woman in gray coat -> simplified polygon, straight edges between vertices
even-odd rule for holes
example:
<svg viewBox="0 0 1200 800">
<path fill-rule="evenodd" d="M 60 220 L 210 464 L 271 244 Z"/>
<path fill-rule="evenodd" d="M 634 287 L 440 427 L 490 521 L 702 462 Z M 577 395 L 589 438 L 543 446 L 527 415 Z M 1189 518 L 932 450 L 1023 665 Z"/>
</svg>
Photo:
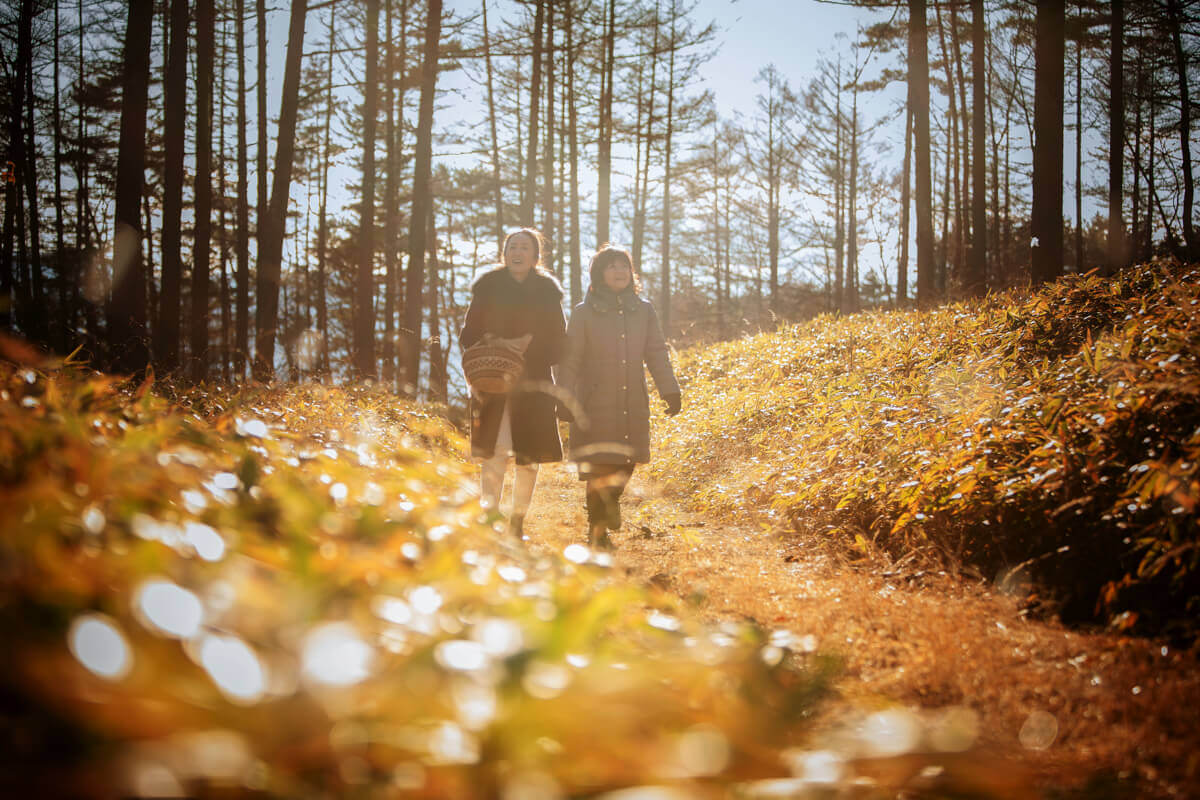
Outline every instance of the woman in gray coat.
<svg viewBox="0 0 1200 800">
<path fill-rule="evenodd" d="M 607 531 L 621 527 L 619 500 L 636 464 L 650 461 L 649 400 L 644 367 L 648 367 L 656 387 L 672 416 L 681 410 L 681 393 L 670 362 L 666 343 L 653 305 L 642 297 L 630 252 L 606 243 L 591 258 L 589 288 L 585 300 L 574 308 L 568 325 L 566 352 L 558 367 L 558 384 L 574 398 L 568 457 L 578 465 L 580 479 L 585 481 L 590 545 L 612 547 Z"/>
</svg>

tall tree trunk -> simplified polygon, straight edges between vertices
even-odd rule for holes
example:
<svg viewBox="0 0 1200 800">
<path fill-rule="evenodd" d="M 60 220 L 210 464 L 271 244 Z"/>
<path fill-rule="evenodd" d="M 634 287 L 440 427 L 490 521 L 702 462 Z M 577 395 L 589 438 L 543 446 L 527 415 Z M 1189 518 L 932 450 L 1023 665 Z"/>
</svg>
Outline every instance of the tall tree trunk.
<svg viewBox="0 0 1200 800">
<path fill-rule="evenodd" d="M 950 86 L 951 92 L 958 91 L 957 107 L 960 111 L 954 118 L 951 125 L 954 139 L 954 169 L 954 210 L 953 264 L 962 285 L 966 279 L 963 274 L 968 268 L 966 254 L 966 242 L 969 235 L 969 182 L 970 172 L 969 153 L 970 149 L 966 82 L 963 70 L 957 4 L 952 2 L 949 6 L 951 52 L 954 69 L 954 79 Z"/>
<path fill-rule="evenodd" d="M 487 85 L 488 116 L 490 127 L 490 137 L 495 209 L 494 228 L 497 250 L 497 261 L 501 260 L 504 235 L 504 209 L 501 176 L 501 169 L 496 108 L 494 96 L 494 72 L 492 62 L 487 15 L 488 0 L 481 0 L 484 51 Z M 570 37 L 571 13 L 569 8 L 567 22 L 568 37 Z"/>
<path fill-rule="evenodd" d="M 37 192 L 37 159 L 36 142 L 34 76 L 32 49 L 32 22 L 39 10 L 33 0 L 22 0 L 19 36 L 24 36 L 27 40 L 18 44 L 18 51 L 24 51 L 23 83 L 18 84 L 23 95 L 26 120 L 23 132 L 26 138 L 25 149 L 25 163 L 21 165 L 28 205 L 30 282 L 29 286 L 28 329 L 33 338 L 41 343 L 47 341 L 47 316 L 40 310 L 44 308 L 44 302 L 40 232 L 40 213 Z"/>
<path fill-rule="evenodd" d="M 601 65 L 602 75 L 599 110 L 598 141 L 598 181 L 596 235 L 598 245 L 608 242 L 610 238 L 611 168 L 611 157 L 613 130 L 612 114 L 613 102 L 613 74 L 615 50 L 615 0 L 608 0 L 603 46 L 604 54 Z"/>
<path fill-rule="evenodd" d="M 125 40 L 122 73 L 122 101 L 115 198 L 113 287 L 108 316 L 108 341 L 111 367 L 116 371 L 135 373 L 145 369 L 149 361 L 149 348 L 145 337 L 147 312 L 143 266 L 141 261 L 139 211 L 143 185 L 147 102 L 153 5 L 152 0 L 130 0 Z"/>
<path fill-rule="evenodd" d="M 951 221 L 951 214 L 955 206 L 953 195 L 954 188 L 958 185 L 954 173 L 957 162 L 955 151 L 956 136 L 954 127 L 948 123 L 946 129 L 945 167 L 942 177 L 941 225 L 942 235 L 939 242 L 938 255 L 938 267 L 936 277 L 936 289 L 940 297 L 946 297 L 952 261 L 951 244 L 956 232 Z"/>
<path fill-rule="evenodd" d="M 1136 64 L 1136 87 L 1134 117 L 1134 132 L 1133 136 L 1134 150 L 1132 156 L 1133 171 L 1131 193 L 1131 229 L 1126 259 L 1140 259 L 1140 213 L 1142 162 L 1141 154 L 1143 133 L 1142 128 L 1142 114 L 1144 103 L 1145 80 L 1144 55 L 1139 48 Z"/>
<path fill-rule="evenodd" d="M 97 354 L 100 350 L 98 301 L 97 292 L 85 288 L 94 285 L 95 264 L 91 254 L 92 238 L 89 167 L 89 160 L 85 154 L 88 127 L 83 105 L 84 47 L 85 20 L 82 0 L 77 1 L 78 38 L 78 78 L 79 100 L 77 124 L 77 139 L 80 144 L 76 162 L 77 189 L 76 200 L 76 238 L 80 261 L 74 292 L 77 305 L 82 300 L 85 333 L 84 342 L 89 352 Z M 9 295 L 0 293 L 0 302 Z"/>
<path fill-rule="evenodd" d="M 932 198 L 932 190 L 930 166 L 929 99 L 929 73 L 928 66 L 926 8 L 925 0 L 909 0 L 908 49 L 908 90 L 913 116 L 915 155 L 914 201 L 915 207 L 917 263 L 917 302 L 922 307 L 932 306 L 934 300 Z"/>
<path fill-rule="evenodd" d="M 60 22 L 59 3 L 54 3 L 53 65 L 52 114 L 53 136 L 55 231 L 60 324 L 56 345 L 62 353 L 69 352 L 74 338 L 73 319 L 69 293 L 71 263 L 66 256 L 62 186 L 63 159 L 62 154 L 62 140 L 64 133 L 61 114 L 60 61 Z"/>
<path fill-rule="evenodd" d="M 1083 137 L 1082 94 L 1083 28 L 1082 23 L 1076 43 L 1075 86 L 1075 182 L 1074 190 L 1075 212 L 1074 251 L 1075 272 L 1080 273 L 1084 272 L 1083 255 L 1083 238 L 1082 197 L 1083 193 L 1082 160 Z"/>
<path fill-rule="evenodd" d="M 330 141 L 333 110 L 333 63 L 336 39 L 335 24 L 336 4 L 332 4 L 329 9 L 328 42 L 325 82 L 326 96 L 322 138 L 321 178 L 321 194 L 319 207 L 317 257 L 317 326 L 320 337 L 319 355 L 317 369 L 324 379 L 329 373 L 328 351 L 329 343 L 326 293 L 328 224 L 327 208 L 329 181 L 329 166 L 332 158 Z"/>
<path fill-rule="evenodd" d="M 26 0 L 21 5 L 19 20 L 15 77 L 9 85 L 13 88 L 8 97 L 8 121 L 9 133 L 4 177 L 6 189 L 5 207 L 6 215 L 4 234 L 3 265 L 0 269 L 0 279 L 7 282 L 3 312 L 16 311 L 13 319 L 20 328 L 31 310 L 32 304 L 20 295 L 24 290 L 22 275 L 26 261 L 24 254 L 24 235 L 23 198 L 27 160 L 25 151 L 27 139 L 24 134 L 24 95 L 25 77 L 30 58 L 32 17 L 26 18 L 32 11 L 32 3 Z M 17 240 L 18 253 L 17 262 L 13 262 L 14 233 Z M 18 298 L 10 297 L 14 289 Z"/>
<path fill-rule="evenodd" d="M 646 105 L 645 133 L 642 135 L 639 124 L 637 140 L 639 151 L 635 160 L 635 187 L 634 216 L 631 249 L 635 264 L 641 263 L 649 195 L 649 180 L 654 124 L 655 97 L 657 86 L 657 65 L 659 53 L 660 3 L 656 0 L 653 20 L 654 32 L 651 51 L 650 78 L 648 85 L 649 97 Z M 639 78 L 638 109 L 640 115 L 642 111 L 642 92 Z M 641 152 L 644 139 L 644 160 Z"/>
<path fill-rule="evenodd" d="M 183 275 L 182 258 L 182 219 L 187 96 L 188 0 L 170 0 L 170 27 L 164 96 L 164 186 L 161 236 L 163 253 L 162 280 L 159 315 L 160 324 L 158 360 L 164 372 L 173 372 L 180 367 L 181 324 L 182 312 L 181 295 Z"/>
<path fill-rule="evenodd" d="M 565 263 L 568 252 L 566 243 L 569 233 L 567 184 L 568 180 L 567 154 L 568 150 L 567 127 L 566 122 L 569 115 L 567 92 L 564 84 L 558 91 L 557 131 L 559 157 L 556 172 L 555 212 L 558 242 L 552 249 L 554 256 L 554 273 L 561 284 L 565 286 L 568 279 L 565 269 Z M 564 45 L 560 68 L 565 72 L 567 65 L 567 57 Z M 454 295 L 443 295 L 450 298 Z M 453 278 L 449 283 L 453 285 Z"/>
<path fill-rule="evenodd" d="M 540 103 L 543 39 L 546 0 L 537 0 L 533 38 L 533 48 L 527 132 L 527 153 L 521 195 L 520 224 L 524 226 L 533 226 L 535 222 L 534 208 L 536 199 L 536 188 L 538 164 L 537 153 L 539 141 L 538 126 L 541 108 Z"/>
<path fill-rule="evenodd" d="M 211 176 L 214 60 L 214 44 L 215 32 L 213 0 L 197 0 L 196 10 L 197 32 L 197 97 L 195 204 L 195 232 L 193 252 L 191 333 L 190 348 L 191 368 L 189 372 L 193 381 L 199 383 L 207 379 L 209 368 L 209 317 L 212 194 Z"/>
<path fill-rule="evenodd" d="M 961 185 L 959 178 L 960 155 L 959 151 L 957 85 L 953 70 L 954 60 L 946 39 L 946 28 L 941 15 L 942 2 L 934 3 L 940 47 L 947 85 L 948 116 L 946 122 L 946 153 L 945 172 L 943 176 L 942 235 L 940 245 L 938 279 L 938 290 L 944 296 L 949 283 L 948 277 L 952 270 L 956 275 L 964 266 L 958 257 L 958 242 L 961 232 L 958 218 L 962 208 Z"/>
<path fill-rule="evenodd" d="M 436 227 L 436 211 L 431 207 L 428 217 L 429 285 L 429 322 L 430 338 L 429 399 L 434 402 L 446 404 L 448 400 L 448 377 L 447 364 L 441 331 L 440 310 L 440 271 Z"/>
<path fill-rule="evenodd" d="M 1153 218 L 1154 199 L 1156 195 L 1156 175 L 1155 164 L 1157 129 L 1156 125 L 1158 86 L 1158 78 L 1154 71 L 1150 70 L 1148 78 L 1148 137 L 1145 169 L 1147 186 L 1144 228 L 1143 235 L 1143 260 L 1149 260 L 1153 254 L 1154 223 Z"/>
<path fill-rule="evenodd" d="M 1108 201 L 1107 273 L 1111 275 L 1125 265 L 1125 231 L 1123 219 L 1123 201 L 1125 118 L 1124 77 L 1124 21 L 1123 0 L 1111 0 L 1110 42 L 1109 121 L 1109 143 L 1108 164 L 1109 170 Z"/>
<path fill-rule="evenodd" d="M 221 21 L 221 52 L 218 72 L 220 76 L 218 93 L 219 101 L 217 116 L 218 144 L 216 152 L 218 157 L 217 194 L 217 234 L 219 253 L 219 275 L 218 298 L 220 314 L 219 379 L 224 384 L 230 384 L 231 329 L 232 315 L 229 276 L 230 239 L 226 217 L 228 203 L 226 131 L 228 126 L 227 113 L 229 51 L 228 36 L 228 19 Z"/>
<path fill-rule="evenodd" d="M 254 55 L 258 77 L 256 88 L 258 144 L 255 157 L 254 180 L 256 187 L 256 208 L 254 212 L 254 231 L 258 244 L 256 271 L 254 278 L 254 294 L 259 298 L 263 288 L 263 251 L 268 233 L 268 223 L 270 198 L 266 192 L 266 180 L 270 174 L 266 160 L 266 0 L 254 0 L 254 15 L 256 22 L 257 49 Z M 265 374 L 264 381 L 275 377 L 275 316 L 277 308 L 274 300 L 271 309 L 271 351 L 260 359 L 256 352 L 250 368 L 251 375 Z M 264 319 L 259 299 L 254 306 L 254 348 L 258 348 L 259 338 L 263 336 L 259 320 Z M 269 370 L 264 373 L 256 365 L 260 362 Z"/>
<path fill-rule="evenodd" d="M 714 269 L 715 303 L 719 338 L 723 340 L 726 335 L 726 323 L 722 289 L 722 238 L 720 208 L 720 162 L 718 118 L 714 115 L 712 121 L 713 129 L 711 150 L 712 188 L 712 253 Z"/>
<path fill-rule="evenodd" d="M 899 242 L 900 251 L 897 272 L 897 307 L 904 307 L 908 300 L 908 273 L 910 226 L 912 139 L 912 114 L 910 106 L 906 99 L 905 112 L 905 140 L 902 172 L 900 229 Z"/>
<path fill-rule="evenodd" d="M 34 308 L 30 289 L 32 280 L 28 272 L 29 263 L 26 234 L 25 197 L 23 185 L 19 185 L 15 193 L 16 201 L 16 213 L 17 265 L 15 286 L 16 296 L 15 319 L 18 327 L 27 335 L 31 329 L 29 318 Z M 22 92 L 15 92 L 13 98 L 20 116 L 22 109 Z M 22 138 L 21 149 L 23 153 L 26 143 Z M 24 175 L 20 174 L 20 182 L 24 184 Z M 23 159 L 13 163 L 24 164 Z"/>
<path fill-rule="evenodd" d="M 675 61 L 677 46 L 677 26 L 678 15 L 675 5 L 675 0 L 671 0 L 671 16 L 670 53 L 668 61 L 667 104 L 664 132 L 664 141 L 663 216 L 660 273 L 660 305 L 659 314 L 664 335 L 669 336 L 672 319 L 671 298 L 671 228 L 672 222 L 671 205 L 672 150 L 673 138 L 675 85 Z"/>
<path fill-rule="evenodd" d="M 848 304 L 850 311 L 858 311 L 860 300 L 858 290 L 858 246 L 857 235 L 858 231 L 857 210 L 858 149 L 858 133 L 857 100 L 859 87 L 856 79 L 852 92 L 852 106 L 850 122 L 850 172 L 848 184 L 847 220 L 847 240 L 848 248 L 847 271 L 847 284 Z M 775 272 L 777 268 L 773 268 L 773 280 Z M 773 255 L 773 259 L 777 259 L 777 255 Z"/>
<path fill-rule="evenodd" d="M 287 209 L 293 164 L 301 66 L 307 5 L 306 0 L 292 0 L 282 93 L 271 201 L 260 235 L 259 267 L 257 278 L 256 337 L 253 373 L 256 380 L 266 382 L 273 378 L 282 253 Z"/>
<path fill-rule="evenodd" d="M 10 138 L 9 147 L 6 153 L 6 164 L 2 176 L 5 201 L 4 206 L 5 212 L 0 250 L 0 330 L 10 331 L 13 327 L 14 291 L 15 286 L 13 253 L 16 217 L 16 202 L 19 192 L 13 167 L 15 163 L 13 141 L 19 141 L 19 134 L 16 139 Z M 9 97 L 10 107 L 15 99 Z M 10 133 L 12 128 L 10 116 Z"/>
<path fill-rule="evenodd" d="M 422 328 L 424 260 L 428 216 L 432 208 L 432 131 L 442 7 L 442 0 L 429 0 L 422 61 L 420 99 L 414 163 L 413 200 L 410 224 L 405 314 L 405 375 L 403 389 L 411 398 L 417 395 L 419 385 L 421 332 Z"/>
<path fill-rule="evenodd" d="M 1180 102 L 1180 121 L 1179 126 L 1183 181 L 1183 235 L 1187 248 L 1187 259 L 1200 258 L 1200 239 L 1197 235 L 1193 220 L 1194 198 L 1194 180 L 1191 153 L 1191 98 L 1189 93 L 1188 64 L 1182 44 L 1181 30 L 1183 23 L 1179 0 L 1167 0 L 1167 4 Z"/>
<path fill-rule="evenodd" d="M 147 303 L 147 340 L 153 342 L 158 331 L 159 321 L 157 312 L 158 294 L 153 255 L 153 211 L 149 194 L 144 190 L 142 200 L 142 210 L 144 221 L 143 241 L 145 245 L 144 252 L 144 271 L 146 279 Z"/>
<path fill-rule="evenodd" d="M 1036 133 L 1033 151 L 1033 203 L 1031 225 L 1034 244 L 1032 248 L 1032 280 L 1036 284 L 1052 280 L 1062 275 L 1063 259 L 1063 98 L 1065 42 L 1065 4 L 1060 0 L 1052 2 L 1038 2 L 1036 12 L 1034 125 Z"/>
<path fill-rule="evenodd" d="M 634 136 L 634 160 L 632 200 L 632 219 L 631 223 L 632 235 L 630 250 L 634 264 L 641 263 L 642 236 L 644 232 L 644 219 L 642 212 L 647 197 L 642 190 L 642 156 L 645 142 L 641 136 L 642 125 L 645 108 L 646 82 L 644 78 L 645 69 L 644 64 L 639 63 L 636 68 L 637 74 L 635 100 L 636 115 L 633 126 Z"/>
<path fill-rule="evenodd" d="M 567 0 L 566 27 L 568 64 L 567 68 L 570 160 L 570 238 L 571 242 L 570 271 L 570 291 L 572 308 L 582 300 L 582 259 L 580 205 L 578 173 L 579 156 L 577 102 L 575 84 L 576 46 L 573 37 L 574 0 Z"/>
<path fill-rule="evenodd" d="M 246 82 L 245 51 L 245 0 L 235 0 L 234 5 L 236 45 L 235 49 L 237 82 L 236 124 L 237 132 L 237 174 L 236 249 L 236 297 L 234 361 L 233 371 L 238 381 L 245 378 L 247 361 L 249 356 L 249 209 L 248 186 Z"/>
<path fill-rule="evenodd" d="M 366 65 L 363 119 L 362 200 L 360 209 L 359 260 L 355 284 L 355 310 L 353 328 L 354 363 L 358 378 L 372 380 L 376 377 L 374 338 L 374 269 L 375 154 L 376 126 L 378 107 L 378 30 L 379 0 L 366 0 Z"/>
<path fill-rule="evenodd" d="M 971 197 L 972 219 L 969 252 L 964 291 L 967 296 L 980 296 L 987 291 L 987 233 L 985 141 L 985 127 L 987 108 L 985 54 L 986 41 L 985 28 L 985 13 L 983 0 L 971 0 L 972 18 L 972 87 L 973 91 L 971 121 L 972 125 L 972 186 Z"/>
<path fill-rule="evenodd" d="M 985 280 L 990 285 L 1002 285 L 1000 278 L 1006 274 L 1005 252 L 1007 248 L 1002 238 L 1000 188 L 1000 151 L 1001 131 L 997 122 L 996 103 L 991 101 L 988 105 L 992 154 L 991 163 L 992 183 L 991 187 L 992 199 L 992 219 L 988 241 L 991 269 L 986 270 L 989 259 L 985 259 Z M 989 42 L 988 53 L 988 95 L 994 99 L 996 83 L 994 77 L 993 50 Z M 1007 153 L 1011 98 L 1005 105 L 1005 111 L 1003 135 Z"/>
<path fill-rule="evenodd" d="M 841 61 L 839 56 L 835 74 L 836 90 L 834 116 L 835 134 L 834 175 L 834 245 L 835 267 L 834 296 L 836 310 L 846 312 L 845 227 L 845 155 L 843 115 L 841 109 L 842 84 L 840 74 Z"/>
<path fill-rule="evenodd" d="M 386 118 L 385 141 L 384 235 L 383 250 L 385 265 L 384 310 L 384 336 L 382 344 L 381 382 L 390 389 L 394 388 L 395 374 L 395 311 L 398 211 L 397 189 L 399 156 L 397 149 L 395 110 L 396 98 L 396 76 L 395 45 L 393 37 L 393 0 L 384 0 L 386 53 L 385 58 L 385 100 Z"/>
<path fill-rule="evenodd" d="M 556 233 L 555 184 L 554 154 L 555 118 L 554 112 L 555 100 L 554 0 L 550 0 L 547 5 L 545 27 L 545 48 L 543 53 L 546 82 L 544 102 L 546 110 L 546 121 L 542 171 L 543 179 L 542 204 L 543 220 L 541 229 L 544 235 L 550 254 L 542 254 L 543 262 L 549 270 L 561 243 Z"/>
</svg>

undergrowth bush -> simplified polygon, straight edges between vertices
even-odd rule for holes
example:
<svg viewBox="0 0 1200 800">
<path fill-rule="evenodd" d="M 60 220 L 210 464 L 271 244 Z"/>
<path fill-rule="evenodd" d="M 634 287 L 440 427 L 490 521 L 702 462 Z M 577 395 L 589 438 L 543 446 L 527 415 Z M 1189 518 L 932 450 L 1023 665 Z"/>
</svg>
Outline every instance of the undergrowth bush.
<svg viewBox="0 0 1200 800">
<path fill-rule="evenodd" d="M 1016 584 L 1030 580 L 1041 601 L 1070 621 L 1100 620 L 1123 629 L 1191 636 L 1200 606 L 1200 567 L 1196 504 L 1200 489 L 1200 267 L 1154 261 L 1109 278 L 1069 276 L 1027 297 L 1009 293 L 927 311 L 873 312 L 844 317 L 828 316 L 772 333 L 683 353 L 679 371 L 686 379 L 687 412 L 662 426 L 654 474 L 673 492 L 710 511 L 761 511 L 794 532 L 825 539 L 854 556 L 882 555 L 896 568 L 942 566 L 972 570 Z"/>
<path fill-rule="evenodd" d="M 461 458 L 466 444 L 446 422 L 378 390 L 304 386 L 229 394 L 211 388 L 181 393 L 169 404 L 147 384 L 128 392 L 118 380 L 69 368 L 48 372 L 0 364 L 0 637 L 0 786 L 11 796 L 265 796 L 564 797 L 653 782 L 699 787 L 788 773 L 780 749 L 799 742 L 832 663 L 750 625 L 711 627 L 691 617 L 669 596 L 615 578 L 609 557 L 575 545 L 562 557 L 540 557 L 502 536 L 478 506 L 473 475 Z"/>
</svg>

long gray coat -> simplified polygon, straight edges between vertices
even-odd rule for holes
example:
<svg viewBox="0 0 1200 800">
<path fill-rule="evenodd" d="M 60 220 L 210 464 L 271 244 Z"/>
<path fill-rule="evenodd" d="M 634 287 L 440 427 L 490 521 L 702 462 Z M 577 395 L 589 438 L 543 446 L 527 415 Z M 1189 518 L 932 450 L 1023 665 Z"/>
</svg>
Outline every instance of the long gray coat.
<svg viewBox="0 0 1200 800">
<path fill-rule="evenodd" d="M 573 309 L 567 329 L 567 349 L 557 369 L 559 385 L 573 395 L 576 402 L 572 407 L 575 419 L 570 428 L 569 459 L 581 463 L 614 464 L 631 462 L 644 463 L 650 461 L 649 400 L 644 367 L 648 367 L 660 397 L 681 392 L 670 362 L 667 348 L 654 307 L 630 288 L 618 294 L 609 289 L 592 286 L 584 301 Z"/>
</svg>

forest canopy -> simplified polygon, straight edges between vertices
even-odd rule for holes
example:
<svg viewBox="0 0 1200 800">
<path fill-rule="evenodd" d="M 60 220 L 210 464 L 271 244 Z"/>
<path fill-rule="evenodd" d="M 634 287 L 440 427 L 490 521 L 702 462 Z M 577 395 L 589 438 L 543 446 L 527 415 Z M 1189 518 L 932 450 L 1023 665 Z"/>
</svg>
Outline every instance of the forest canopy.
<svg viewBox="0 0 1200 800">
<path fill-rule="evenodd" d="M 369 0 L 269 8 L 262 2 L 8 0 L 0 8 L 5 124 L 4 220 L 0 246 L 0 327 L 64 355 L 79 347 L 93 363 L 129 373 L 146 368 L 191 381 L 360 376 L 435 402 L 462 402 L 451 351 L 474 271 L 494 261 L 504 230 L 535 224 L 550 242 L 545 264 L 578 302 L 587 254 L 608 239 L 628 243 L 671 338 L 681 341 L 724 339 L 825 311 L 930 304 L 1070 272 L 1111 271 L 1158 253 L 1195 255 L 1192 92 L 1200 28 L 1194 2 L 860 4 L 858 28 L 814 56 L 810 74 L 788 74 L 765 62 L 752 85 L 753 112 L 732 115 L 704 82 L 704 69 L 722 43 L 722 27 L 690 0 L 483 0 L 479 3 Z"/>
</svg>

